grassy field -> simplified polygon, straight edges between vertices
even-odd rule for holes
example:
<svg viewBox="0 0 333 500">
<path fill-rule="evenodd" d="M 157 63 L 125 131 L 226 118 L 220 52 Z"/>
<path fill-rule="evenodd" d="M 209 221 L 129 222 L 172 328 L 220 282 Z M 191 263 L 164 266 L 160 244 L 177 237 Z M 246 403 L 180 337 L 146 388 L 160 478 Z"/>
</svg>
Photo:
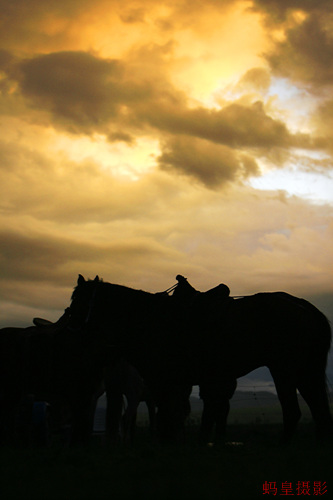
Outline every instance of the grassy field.
<svg viewBox="0 0 333 500">
<path fill-rule="evenodd" d="M 313 485 L 314 481 L 326 482 L 327 492 L 322 497 L 326 499 L 333 498 L 332 465 L 332 443 L 317 444 L 314 438 L 314 430 L 311 424 L 301 422 L 294 443 L 286 448 L 278 444 L 281 428 L 280 424 L 251 423 L 246 425 L 230 425 L 226 438 L 227 444 L 219 447 L 199 445 L 197 441 L 197 426 L 194 420 L 188 425 L 186 442 L 182 445 L 159 445 L 150 441 L 147 428 L 143 426 L 138 427 L 135 447 L 129 448 L 110 448 L 103 446 L 99 437 L 94 437 L 91 446 L 81 449 L 67 449 L 55 443 L 48 449 L 22 449 L 4 448 L 0 450 L 1 500 L 93 500 L 108 499 L 121 500 L 125 499 L 184 500 L 221 500 L 269 498 L 274 495 L 263 495 L 263 482 L 276 482 L 277 488 L 284 482 L 291 482 L 295 489 L 297 481 L 308 481 Z M 298 495 L 294 489 L 294 498 Z"/>
</svg>

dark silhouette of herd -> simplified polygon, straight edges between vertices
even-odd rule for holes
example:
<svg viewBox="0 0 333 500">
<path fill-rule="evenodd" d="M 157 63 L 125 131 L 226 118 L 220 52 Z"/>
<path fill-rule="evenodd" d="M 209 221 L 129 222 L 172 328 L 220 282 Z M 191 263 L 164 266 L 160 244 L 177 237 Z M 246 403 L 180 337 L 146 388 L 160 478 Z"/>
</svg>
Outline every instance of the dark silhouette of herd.
<svg viewBox="0 0 333 500">
<path fill-rule="evenodd" d="M 269 367 L 283 411 L 283 442 L 290 442 L 301 415 L 297 395 L 297 389 L 310 408 L 319 439 L 332 435 L 333 426 L 328 401 L 325 372 L 331 341 L 331 330 L 327 318 L 311 303 L 283 292 L 263 293 L 235 298 L 231 297 L 229 288 L 224 283 L 204 293 L 195 290 L 182 275 L 177 275 L 177 284 L 164 292 L 155 294 L 105 282 L 97 277 L 93 280 L 85 280 L 80 274 L 69 306 L 56 324 L 35 317 L 34 325 L 26 328 L 2 328 L 0 334 L 0 442 L 28 444 L 34 440 L 47 445 L 50 431 L 60 433 L 65 442 L 84 443 L 90 439 L 97 400 L 105 391 L 107 396 L 106 433 L 109 442 L 133 441 L 137 407 L 140 401 L 146 401 L 149 412 L 151 430 L 159 440 L 183 440 L 186 419 L 190 412 L 189 396 L 194 385 L 199 385 L 203 407 L 199 437 L 204 443 L 223 440 L 229 409 L 229 402 L 236 388 L 238 378 L 261 366 Z M 123 394 L 127 400 L 127 408 L 123 414 Z"/>
</svg>

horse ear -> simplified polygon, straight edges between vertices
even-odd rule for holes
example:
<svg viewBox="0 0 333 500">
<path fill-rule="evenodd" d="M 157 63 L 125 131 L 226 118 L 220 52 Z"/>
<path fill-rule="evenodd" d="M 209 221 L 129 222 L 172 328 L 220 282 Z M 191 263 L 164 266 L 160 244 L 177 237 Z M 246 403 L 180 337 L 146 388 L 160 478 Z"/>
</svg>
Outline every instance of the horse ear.
<svg viewBox="0 0 333 500">
<path fill-rule="evenodd" d="M 83 284 L 84 282 L 85 284 L 85 279 L 80 273 L 78 276 L 78 280 L 77 282 L 78 286 Z"/>
<path fill-rule="evenodd" d="M 99 277 L 97 274 L 94 280 L 95 282 L 99 282 Z"/>
</svg>

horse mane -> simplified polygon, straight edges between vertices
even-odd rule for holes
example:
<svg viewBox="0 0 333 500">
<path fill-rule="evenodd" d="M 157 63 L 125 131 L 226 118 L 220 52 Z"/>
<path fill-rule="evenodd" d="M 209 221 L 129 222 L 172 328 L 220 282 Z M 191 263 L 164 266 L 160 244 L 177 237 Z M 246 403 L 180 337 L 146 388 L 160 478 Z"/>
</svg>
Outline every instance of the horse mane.
<svg viewBox="0 0 333 500">
<path fill-rule="evenodd" d="M 137 289 L 132 288 L 127 286 L 105 282 L 96 275 L 95 279 L 84 280 L 83 284 L 86 286 L 88 285 L 89 288 L 95 286 L 99 288 L 103 288 L 103 290 L 106 294 L 111 296 L 114 293 L 117 297 L 121 297 L 126 298 L 126 297 L 135 298 L 154 297 L 158 295 L 153 293 Z M 82 287 L 82 283 L 80 283 L 80 274 L 79 276 L 79 280 L 77 285 L 74 289 L 71 298 L 72 301 L 76 296 L 79 291 Z"/>
</svg>

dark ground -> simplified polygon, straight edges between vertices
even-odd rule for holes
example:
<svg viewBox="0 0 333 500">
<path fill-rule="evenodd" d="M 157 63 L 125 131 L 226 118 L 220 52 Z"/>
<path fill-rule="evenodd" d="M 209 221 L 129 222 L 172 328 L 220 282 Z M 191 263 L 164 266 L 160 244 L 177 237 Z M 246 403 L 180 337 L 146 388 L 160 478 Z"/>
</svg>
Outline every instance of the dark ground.
<svg viewBox="0 0 333 500">
<path fill-rule="evenodd" d="M 281 497 L 283 482 L 292 483 L 293 498 L 333 498 L 333 487 L 332 474 L 333 466 L 332 443 L 327 442 L 319 445 L 316 441 L 312 424 L 304 423 L 299 425 L 297 435 L 292 445 L 285 447 L 278 444 L 282 424 L 265 424 L 229 425 L 226 440 L 230 443 L 219 447 L 199 445 L 197 441 L 197 426 L 192 421 L 187 430 L 187 439 L 184 445 L 159 445 L 151 441 L 146 427 L 138 427 L 135 446 L 131 448 L 106 448 L 100 437 L 95 436 L 89 448 L 68 449 L 55 442 L 47 449 L 24 449 L 4 448 L 0 450 L 1 500 L 95 500 L 106 499 L 123 500 L 127 499 L 182 500 L 223 500 L 272 498 L 273 492 L 263 496 L 263 483 L 276 482 L 277 492 L 276 498 Z M 326 494 L 312 496 L 314 481 L 326 482 Z M 299 481 L 308 481 L 312 495 L 298 494 L 296 487 Z"/>
</svg>

